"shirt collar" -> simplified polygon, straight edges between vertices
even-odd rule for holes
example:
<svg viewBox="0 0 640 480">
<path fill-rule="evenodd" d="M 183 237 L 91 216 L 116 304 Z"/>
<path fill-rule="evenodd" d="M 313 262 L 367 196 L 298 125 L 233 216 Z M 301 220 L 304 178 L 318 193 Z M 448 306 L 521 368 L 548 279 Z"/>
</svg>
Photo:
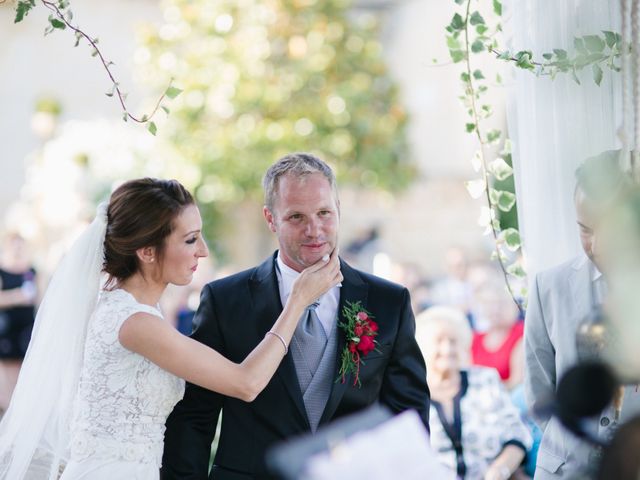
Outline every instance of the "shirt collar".
<svg viewBox="0 0 640 480">
<path fill-rule="evenodd" d="M 280 286 L 282 290 L 283 298 L 283 304 L 287 300 L 292 288 L 293 282 L 301 274 L 285 264 L 281 257 L 280 251 L 279 250 L 276 259 L 278 274 L 281 282 Z M 320 302 L 328 293 L 332 292 L 339 297 L 339 290 L 342 286 L 342 283 L 339 283 L 319 298 Z"/>
<path fill-rule="evenodd" d="M 591 278 L 592 282 L 595 282 L 599 280 L 603 277 L 602 273 L 593 262 L 589 262 L 591 263 Z"/>
</svg>

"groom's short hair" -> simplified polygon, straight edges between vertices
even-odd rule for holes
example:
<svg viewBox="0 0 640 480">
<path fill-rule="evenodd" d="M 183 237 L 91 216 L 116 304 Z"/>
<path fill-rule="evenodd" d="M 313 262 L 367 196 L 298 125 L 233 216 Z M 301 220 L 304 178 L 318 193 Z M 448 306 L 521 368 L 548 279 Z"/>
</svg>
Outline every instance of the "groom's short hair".
<svg viewBox="0 0 640 480">
<path fill-rule="evenodd" d="M 276 197 L 278 193 L 279 180 L 282 176 L 291 174 L 296 177 L 302 177 L 309 174 L 320 173 L 324 175 L 329 182 L 334 193 L 336 200 L 338 199 L 337 185 L 334 173 L 329 165 L 313 154 L 301 152 L 295 152 L 287 155 L 281 158 L 270 167 L 265 174 L 262 181 L 265 197 L 265 205 L 272 212 L 274 206 Z"/>
</svg>

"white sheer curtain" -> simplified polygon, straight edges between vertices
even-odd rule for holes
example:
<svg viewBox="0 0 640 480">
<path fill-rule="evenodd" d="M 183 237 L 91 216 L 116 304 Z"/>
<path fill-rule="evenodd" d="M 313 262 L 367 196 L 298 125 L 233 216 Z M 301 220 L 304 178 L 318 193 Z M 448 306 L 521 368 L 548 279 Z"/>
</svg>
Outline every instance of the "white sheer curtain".
<svg viewBox="0 0 640 480">
<path fill-rule="evenodd" d="M 620 74 L 605 69 L 604 77 L 599 88 L 593 81 L 590 67 L 579 74 L 582 85 L 577 85 L 568 74 L 560 74 L 553 80 L 549 77 L 537 77 L 532 73 L 513 67 L 507 81 L 508 91 L 508 130 L 513 142 L 513 153 L 519 221 L 529 275 L 562 262 L 580 252 L 580 247 L 573 204 L 574 174 L 576 168 L 584 159 L 605 150 L 620 148 L 617 131 L 622 123 Z M 620 32 L 620 16 L 618 0 L 505 0 L 504 23 L 509 51 L 532 50 L 535 59 L 542 59 L 542 54 L 559 47 L 573 53 L 573 37 L 591 34 L 601 34 L 602 29 Z"/>
</svg>

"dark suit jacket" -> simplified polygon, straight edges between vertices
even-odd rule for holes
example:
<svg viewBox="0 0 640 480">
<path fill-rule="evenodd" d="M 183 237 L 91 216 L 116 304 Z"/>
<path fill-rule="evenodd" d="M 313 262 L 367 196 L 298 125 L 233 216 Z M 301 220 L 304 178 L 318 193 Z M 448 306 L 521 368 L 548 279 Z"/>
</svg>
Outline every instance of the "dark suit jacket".
<svg viewBox="0 0 640 480">
<path fill-rule="evenodd" d="M 188 383 L 184 398 L 178 403 L 167 421 L 162 473 L 162 479 L 206 479 L 212 441 L 216 430 L 219 413 L 223 411 L 221 433 L 213 467 L 209 478 L 222 480 L 267 478 L 264 456 L 266 449 L 277 442 L 310 430 L 292 358 L 290 352 L 284 359 L 271 381 L 254 402 L 250 403 L 221 395 Z M 360 371 L 361 388 L 352 385 L 353 379 L 335 382 L 319 425 L 379 402 L 396 413 L 409 409 L 417 410 L 428 429 L 429 395 L 424 361 L 415 339 L 415 322 L 406 288 L 356 270 L 341 261 L 343 280 L 340 295 L 339 314 L 341 318 L 344 301 L 359 302 L 374 316 L 379 326 L 378 336 L 379 350 L 368 354 Z M 206 285 L 201 296 L 201 303 L 195 318 L 193 338 L 213 348 L 234 362 L 241 362 L 264 337 L 282 310 L 275 267 L 275 254 L 259 266 Z M 346 339 L 338 330 L 338 361 Z M 340 365 L 336 361 L 335 379 Z"/>
</svg>

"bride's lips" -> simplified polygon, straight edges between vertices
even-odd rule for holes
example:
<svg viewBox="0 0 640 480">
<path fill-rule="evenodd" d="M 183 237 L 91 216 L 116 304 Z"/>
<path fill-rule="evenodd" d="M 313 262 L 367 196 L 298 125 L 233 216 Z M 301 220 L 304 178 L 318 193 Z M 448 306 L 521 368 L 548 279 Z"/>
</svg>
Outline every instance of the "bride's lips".
<svg viewBox="0 0 640 480">
<path fill-rule="evenodd" d="M 198 265 L 196 265 L 192 267 L 191 269 L 194 273 L 197 269 Z"/>
</svg>

